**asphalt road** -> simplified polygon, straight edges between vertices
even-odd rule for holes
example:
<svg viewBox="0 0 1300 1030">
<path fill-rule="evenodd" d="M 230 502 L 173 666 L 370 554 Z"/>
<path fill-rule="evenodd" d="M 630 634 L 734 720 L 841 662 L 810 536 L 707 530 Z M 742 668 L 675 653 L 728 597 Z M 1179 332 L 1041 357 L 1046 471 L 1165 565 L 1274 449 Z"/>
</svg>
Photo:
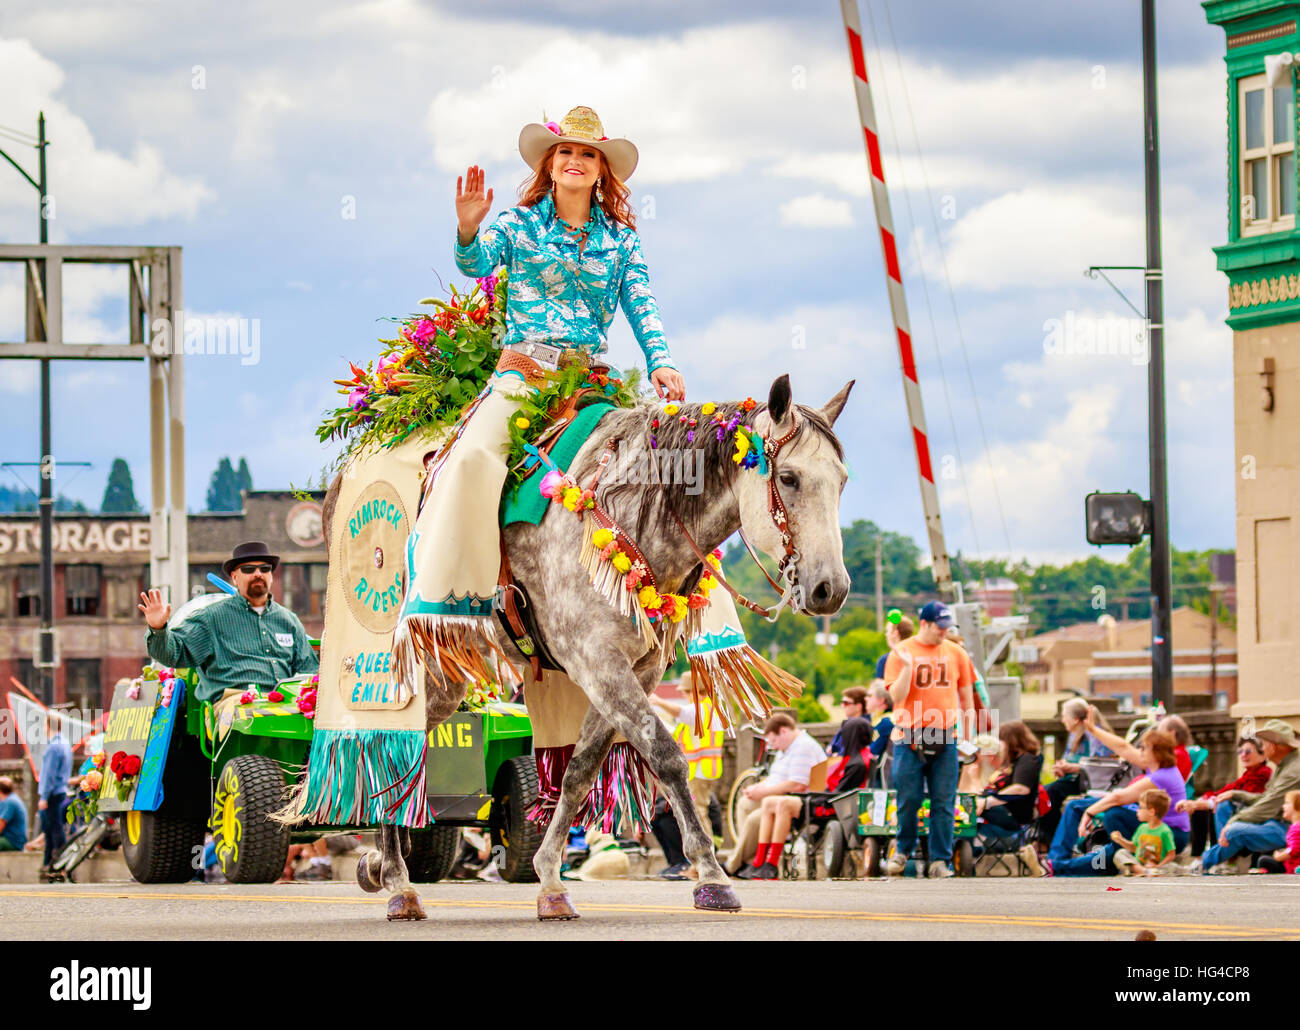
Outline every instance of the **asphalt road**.
<svg viewBox="0 0 1300 1030">
<path fill-rule="evenodd" d="M 766 883 L 736 885 L 746 911 L 734 916 L 697 912 L 691 906 L 691 884 L 648 881 L 573 883 L 570 893 L 582 917 L 576 922 L 540 924 L 535 917 L 536 886 L 457 882 L 420 886 L 427 921 L 391 924 L 385 920 L 385 895 L 366 895 L 353 883 L 262 885 L 50 885 L 0 887 L 0 939 L 88 940 L 111 924 L 115 939 L 249 940 L 519 939 L 682 940 L 773 940 L 1132 940 L 1139 930 L 1150 929 L 1162 940 L 1300 940 L 1300 877 L 1193 877 L 1138 881 L 1118 878 Z"/>
</svg>

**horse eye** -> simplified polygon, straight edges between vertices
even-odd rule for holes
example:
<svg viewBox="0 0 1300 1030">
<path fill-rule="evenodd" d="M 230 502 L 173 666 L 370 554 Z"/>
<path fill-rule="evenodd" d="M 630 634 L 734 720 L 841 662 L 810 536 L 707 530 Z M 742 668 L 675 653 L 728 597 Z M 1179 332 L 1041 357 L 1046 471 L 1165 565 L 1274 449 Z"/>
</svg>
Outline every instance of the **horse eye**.
<svg viewBox="0 0 1300 1030">
<path fill-rule="evenodd" d="M 781 484 L 792 489 L 798 489 L 799 481 L 797 474 L 786 472 L 782 472 L 779 477 Z"/>
</svg>

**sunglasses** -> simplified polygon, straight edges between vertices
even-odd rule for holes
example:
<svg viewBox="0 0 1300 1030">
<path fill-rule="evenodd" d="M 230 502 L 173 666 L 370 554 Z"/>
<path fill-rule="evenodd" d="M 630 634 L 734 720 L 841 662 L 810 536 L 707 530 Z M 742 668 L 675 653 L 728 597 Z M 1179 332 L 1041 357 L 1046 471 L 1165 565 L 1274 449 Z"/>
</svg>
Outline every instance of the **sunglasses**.
<svg viewBox="0 0 1300 1030">
<path fill-rule="evenodd" d="M 269 564 L 260 564 L 258 565 L 242 565 L 237 568 L 242 574 L 249 575 L 256 573 L 263 573 L 265 574 L 273 572 L 273 566 Z"/>
</svg>

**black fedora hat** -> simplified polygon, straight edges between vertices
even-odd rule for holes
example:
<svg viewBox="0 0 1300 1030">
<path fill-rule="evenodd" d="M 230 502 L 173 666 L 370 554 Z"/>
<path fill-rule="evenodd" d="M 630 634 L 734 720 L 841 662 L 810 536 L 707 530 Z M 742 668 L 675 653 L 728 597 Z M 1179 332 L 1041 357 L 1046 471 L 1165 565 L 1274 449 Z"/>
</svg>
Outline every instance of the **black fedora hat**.
<svg viewBox="0 0 1300 1030">
<path fill-rule="evenodd" d="M 279 563 L 279 556 L 270 552 L 266 544 L 261 541 L 249 541 L 237 545 L 232 552 L 232 557 L 224 562 L 222 566 L 223 573 L 229 575 L 233 569 L 240 565 L 257 560 L 269 561 L 274 569 Z"/>
</svg>

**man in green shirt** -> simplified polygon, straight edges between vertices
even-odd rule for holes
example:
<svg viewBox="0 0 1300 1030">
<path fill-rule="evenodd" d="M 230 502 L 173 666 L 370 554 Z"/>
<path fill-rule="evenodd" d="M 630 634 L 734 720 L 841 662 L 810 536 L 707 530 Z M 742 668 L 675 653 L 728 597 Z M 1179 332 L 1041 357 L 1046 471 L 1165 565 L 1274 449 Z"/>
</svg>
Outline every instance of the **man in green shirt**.
<svg viewBox="0 0 1300 1030">
<path fill-rule="evenodd" d="M 149 627 L 145 645 L 149 656 L 164 665 L 198 670 L 197 700 L 217 701 L 228 688 L 243 691 L 252 685 L 267 689 L 288 676 L 316 671 L 319 665 L 300 620 L 295 614 L 272 600 L 271 582 L 280 557 L 269 553 L 266 543 L 254 541 L 238 545 L 222 568 L 239 592 L 195 612 L 174 628 L 168 626 L 172 606 L 163 602 L 160 591 L 154 588 L 141 596 L 140 610 Z"/>
</svg>

